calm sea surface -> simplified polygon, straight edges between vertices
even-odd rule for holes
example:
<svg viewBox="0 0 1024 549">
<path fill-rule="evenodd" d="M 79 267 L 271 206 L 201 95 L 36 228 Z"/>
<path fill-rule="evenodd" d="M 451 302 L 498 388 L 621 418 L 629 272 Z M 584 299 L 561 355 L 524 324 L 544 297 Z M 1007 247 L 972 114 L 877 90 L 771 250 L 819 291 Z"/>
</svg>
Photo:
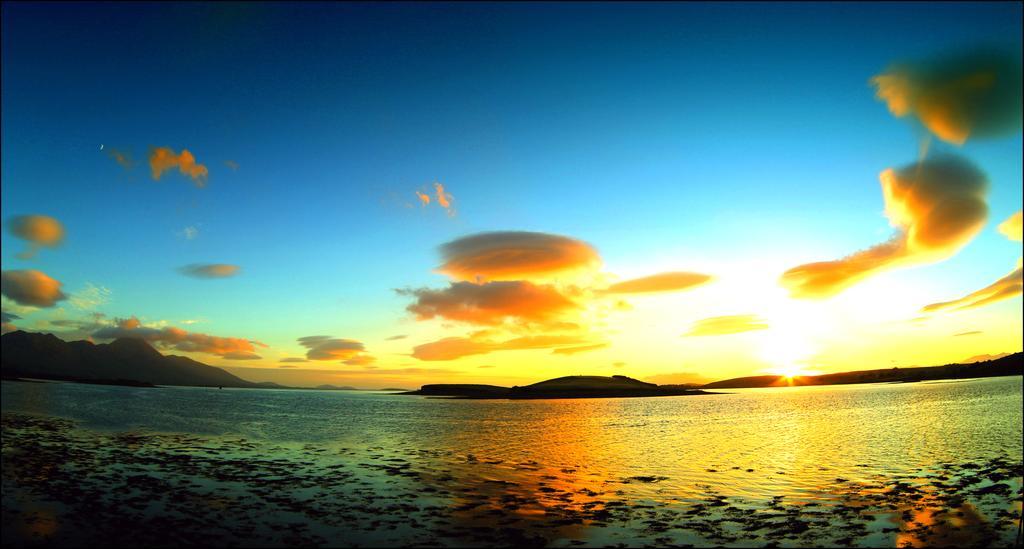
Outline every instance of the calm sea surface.
<svg viewBox="0 0 1024 549">
<path fill-rule="evenodd" d="M 516 525 L 539 544 L 610 543 L 642 544 L 677 543 L 740 545 L 751 538 L 763 541 L 770 530 L 744 533 L 741 519 L 734 530 L 707 533 L 696 527 L 675 531 L 671 516 L 654 518 L 671 526 L 658 528 L 618 521 L 615 516 L 586 514 L 616 499 L 631 507 L 687 510 L 717 500 L 749 510 L 771 512 L 772 504 L 856 506 L 853 499 L 885 493 L 893 516 L 906 511 L 889 491 L 895 483 L 907 483 L 924 494 L 910 500 L 920 511 L 927 494 L 954 493 L 969 505 L 976 521 L 991 521 L 993 513 L 1020 513 L 1022 445 L 1022 377 L 940 382 L 733 390 L 729 394 L 651 398 L 508 401 L 434 399 L 373 392 L 111 387 L 65 383 L 2 383 L 2 412 L 71 419 L 77 432 L 103 438 L 129 432 L 150 436 L 191 435 L 208 446 L 220 440 L 244 441 L 246 456 L 302 460 L 307 467 L 363 467 L 367 475 L 392 475 L 366 481 L 369 485 L 394 484 L 423 498 L 425 486 L 436 509 L 457 509 L 476 498 L 485 498 L 475 511 L 490 507 L 496 521 L 502 512 L 528 521 Z M 907 534 L 917 522 L 874 512 L 852 536 L 852 545 L 894 546 L 936 539 Z M 956 482 L 960 475 L 996 459 L 1009 466 L 1008 491 L 970 498 L 970 489 L 994 485 L 1000 478 Z M 552 508 L 582 513 L 571 530 L 545 523 L 531 532 L 528 509 L 549 515 Z M 375 533 L 348 539 L 359 543 L 412 542 L 419 531 L 401 526 L 388 538 Z M 776 543 L 795 545 L 839 539 L 839 530 L 806 539 L 800 531 L 773 538 Z M 434 533 L 439 543 L 471 543 L 473 539 Z M 331 528 L 321 525 L 311 530 L 332 545 Z M 994 540 L 1011 543 L 1015 533 L 996 530 Z M 500 498 L 517 493 L 523 501 L 503 507 Z M 399 469 L 375 468 L 373 460 L 391 464 Z"/>
</svg>

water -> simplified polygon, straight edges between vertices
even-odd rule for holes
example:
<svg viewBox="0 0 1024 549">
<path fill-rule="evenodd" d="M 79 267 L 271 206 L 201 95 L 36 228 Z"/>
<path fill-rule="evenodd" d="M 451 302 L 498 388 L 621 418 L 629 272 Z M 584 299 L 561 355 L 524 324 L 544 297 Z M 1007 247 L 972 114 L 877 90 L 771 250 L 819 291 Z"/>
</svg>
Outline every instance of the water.
<svg viewBox="0 0 1024 549">
<path fill-rule="evenodd" d="M 79 431 L 107 437 L 129 432 L 158 437 L 171 433 L 197 436 L 208 446 L 243 439 L 255 456 L 308 463 L 314 476 L 318 467 L 358 468 L 356 477 L 374 486 L 395 488 L 394 498 L 420 506 L 402 514 L 422 512 L 426 505 L 454 516 L 467 500 L 484 502 L 465 511 L 518 518 L 515 527 L 545 544 L 661 543 L 730 544 L 752 539 L 794 545 L 840 539 L 843 532 L 853 531 L 853 544 L 888 545 L 937 541 L 935 531 L 912 533 L 921 520 L 892 518 L 909 509 L 917 513 L 968 506 L 967 520 L 986 525 L 986 540 L 1012 543 L 1011 516 L 999 525 L 994 515 L 1020 513 L 1022 444 L 1022 377 L 947 382 L 733 390 L 728 394 L 654 398 L 503 401 L 433 399 L 371 392 L 169 388 L 147 389 L 59 383 L 3 383 L 3 411 L 73 419 Z M 681 513 L 726 497 L 720 511 L 771 512 L 773 501 L 802 506 L 854 506 L 865 497 L 874 507 L 854 513 L 867 527 L 834 526 L 824 517 L 808 532 L 786 532 L 772 539 L 771 530 L 746 533 L 709 518 L 711 534 L 696 524 L 654 528 L 634 521 L 637 509 L 668 525 L 680 519 L 655 514 L 675 510 Z M 977 465 L 986 471 L 1009 470 L 1008 493 L 972 495 L 971 489 L 999 484 L 991 479 L 960 480 Z M 543 515 L 574 513 L 575 526 L 530 522 L 530 508 Z M 417 528 L 404 535 L 398 527 L 394 538 L 356 537 L 354 543 L 419 540 Z M 902 482 L 921 490 L 914 497 L 894 503 L 893 485 Z M 630 509 L 631 516 L 591 516 L 602 509 Z M 468 535 L 438 538 L 442 544 L 471 543 Z M 435 533 L 454 522 L 450 517 L 421 530 Z M 332 543 L 330 528 L 314 525 L 311 531 Z M 508 511 L 510 494 L 523 499 Z M 420 501 L 428 485 L 429 502 Z"/>
</svg>

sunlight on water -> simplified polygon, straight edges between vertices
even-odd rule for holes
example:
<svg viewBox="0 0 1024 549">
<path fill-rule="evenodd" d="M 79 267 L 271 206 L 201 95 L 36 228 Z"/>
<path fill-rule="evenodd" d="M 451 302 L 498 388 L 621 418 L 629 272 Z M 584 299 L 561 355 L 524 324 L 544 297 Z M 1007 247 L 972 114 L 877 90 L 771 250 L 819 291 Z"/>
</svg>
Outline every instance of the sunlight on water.
<svg viewBox="0 0 1024 549">
<path fill-rule="evenodd" d="M 452 543 L 529 540 L 549 544 L 618 542 L 724 544 L 774 540 L 797 545 L 814 540 L 869 545 L 935 544 L 940 540 L 1012 540 L 1011 521 L 1020 514 L 1022 411 L 1021 377 L 956 382 L 734 390 L 722 395 L 651 398 L 507 401 L 447 400 L 363 392 L 172 388 L 146 389 L 68 384 L 3 383 L 3 411 L 66 418 L 78 422 L 69 436 L 98 452 L 112 445 L 86 442 L 100 436 L 114 441 L 122 461 L 173 476 L 174 451 L 216 460 L 230 454 L 253 470 L 231 490 L 265 490 L 254 485 L 279 479 L 274 489 L 308 504 L 333 500 L 313 480 L 345 469 L 350 476 L 329 485 L 349 500 L 359 496 L 410 507 L 398 515 L 420 518 L 381 532 L 381 522 L 398 519 L 360 515 L 357 508 L 333 512 L 367 526 L 362 534 L 346 532 L 348 543 L 404 543 L 425 533 Z M 338 533 L 311 510 L 305 516 L 311 542 L 337 540 Z M 193 470 L 183 477 L 216 487 L 228 481 Z M 233 495 L 214 490 L 202 496 L 222 507 L 230 506 Z M 292 470 L 276 468 L 274 460 L 300 467 L 305 478 Z M 162 456 L 137 463 L 145 450 Z M 5 423 L 5 461 L 11 432 Z"/>
</svg>

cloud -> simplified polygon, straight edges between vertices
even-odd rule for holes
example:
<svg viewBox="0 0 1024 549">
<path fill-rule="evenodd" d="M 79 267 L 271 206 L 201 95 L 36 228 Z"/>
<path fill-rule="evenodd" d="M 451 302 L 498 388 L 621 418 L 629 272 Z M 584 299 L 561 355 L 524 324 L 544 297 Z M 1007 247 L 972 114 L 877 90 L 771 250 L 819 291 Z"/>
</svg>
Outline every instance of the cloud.
<svg viewBox="0 0 1024 549">
<path fill-rule="evenodd" d="M 0 310 L 0 333 L 7 333 L 19 329 L 11 322 L 15 320 L 22 318 L 15 314 Z"/>
<path fill-rule="evenodd" d="M 600 264 L 600 258 L 594 248 L 584 242 L 563 236 L 535 232 L 504 231 L 479 233 L 443 244 L 440 249 L 444 263 L 436 270 L 457 280 L 513 280 L 547 276 L 567 271 L 593 267 Z"/>
<path fill-rule="evenodd" d="M 498 351 L 541 349 L 586 343 L 586 340 L 576 336 L 553 335 L 542 335 L 540 336 L 526 336 L 504 341 L 496 341 L 471 337 L 450 337 L 428 343 L 415 346 L 412 353 L 412 357 L 425 361 L 443 361 L 452 360 L 467 356 L 480 355 Z"/>
<path fill-rule="evenodd" d="M 440 317 L 445 319 L 481 325 L 497 325 L 509 320 L 524 323 L 534 323 L 541 324 L 556 321 L 556 317 L 566 312 L 578 309 L 579 305 L 559 292 L 553 285 L 536 285 L 527 281 L 499 281 L 480 284 L 466 282 L 449 283 L 449 288 L 438 290 L 424 288 L 412 290 L 396 290 L 399 294 L 415 297 L 416 302 L 408 306 L 407 310 L 415 315 L 419 321 Z"/>
<path fill-rule="evenodd" d="M 976 330 L 972 330 L 974 331 L 970 331 L 958 333 L 953 335 L 953 337 L 976 335 L 983 333 L 982 331 Z"/>
<path fill-rule="evenodd" d="M 872 78 L 871 82 L 877 89 L 877 97 L 887 102 L 890 112 L 898 117 L 913 115 L 931 132 L 944 141 L 961 145 L 970 137 L 995 137 L 1013 134 L 1022 129 L 1022 70 L 1020 56 L 994 51 L 976 51 L 936 58 L 923 62 L 906 62 L 893 65 L 884 73 Z"/>
<path fill-rule="evenodd" d="M 1022 215 L 1023 211 L 1018 211 L 1012 215 L 998 226 L 998 231 L 1012 241 L 1022 242 Z"/>
<path fill-rule="evenodd" d="M 659 374 L 643 378 L 644 381 L 661 385 L 682 385 L 686 384 L 695 385 L 705 385 L 713 380 L 697 373 L 689 372 L 675 372 L 673 373 Z"/>
<path fill-rule="evenodd" d="M 195 226 L 186 226 L 180 234 L 187 240 L 193 240 L 199 236 L 200 230 Z"/>
<path fill-rule="evenodd" d="M 129 152 L 120 150 L 115 148 L 111 148 L 107 150 L 107 155 L 112 158 L 122 167 L 127 170 L 134 169 L 135 163 Z"/>
<path fill-rule="evenodd" d="M 426 206 L 430 204 L 432 198 L 427 194 L 419 191 L 415 191 L 416 195 L 420 201 L 422 206 Z"/>
<path fill-rule="evenodd" d="M 369 355 L 364 354 L 362 355 L 358 355 L 348 359 L 342 361 L 344 364 L 352 366 L 366 366 L 376 362 L 376 357 Z"/>
<path fill-rule="evenodd" d="M 1022 274 L 1022 260 L 1018 259 L 1016 269 L 995 282 L 981 289 L 955 300 L 930 304 L 922 308 L 922 312 L 933 312 L 945 310 L 960 310 L 974 308 L 1014 297 L 1021 294 L 1024 287 L 1024 274 Z M 999 225 L 998 230 L 1009 239 L 1015 241 L 1021 241 L 1021 212 L 1019 211 Z"/>
<path fill-rule="evenodd" d="M 279 360 L 279 362 L 286 363 L 295 363 L 308 362 L 308 359 L 297 357 L 286 357 L 288 358 L 283 358 Z"/>
<path fill-rule="evenodd" d="M 898 231 L 890 240 L 839 260 L 804 264 L 786 271 L 779 281 L 796 298 L 822 298 L 829 297 L 882 270 L 904 265 L 930 263 L 951 257 L 979 233 L 986 220 L 988 208 L 985 199 L 988 183 L 985 174 L 968 161 L 954 155 L 943 155 L 907 166 L 899 170 L 887 169 L 880 176 L 887 218 Z"/>
<path fill-rule="evenodd" d="M 293 365 L 289 365 L 285 364 L 287 365 L 279 365 L 278 368 L 285 369 L 289 369 L 298 368 L 297 366 Z"/>
<path fill-rule="evenodd" d="M 191 264 L 177 269 L 182 274 L 197 278 L 204 278 L 208 279 L 215 278 L 225 278 L 234 276 L 239 272 L 240 268 L 236 265 L 220 264 Z"/>
<path fill-rule="evenodd" d="M 491 365 L 489 364 L 487 365 L 481 365 L 477 366 L 477 368 L 482 369 L 488 369 L 495 368 L 495 365 Z"/>
<path fill-rule="evenodd" d="M 240 338 L 211 336 L 206 334 L 185 331 L 179 328 L 167 326 L 159 328 L 143 326 L 140 320 L 134 316 L 124 319 L 116 319 L 115 325 L 109 325 L 95 331 L 91 336 L 97 339 L 135 338 L 142 339 L 156 346 L 187 352 L 194 352 L 214 355 L 231 360 L 252 360 L 262 358 L 255 353 L 255 346 L 267 346 L 256 341 Z"/>
<path fill-rule="evenodd" d="M 706 336 L 731 334 L 759 330 L 768 329 L 769 327 L 765 320 L 755 315 L 747 314 L 745 315 L 734 315 L 706 318 L 693 323 L 689 331 L 683 336 Z"/>
<path fill-rule="evenodd" d="M 436 181 L 434 184 L 436 200 L 439 205 L 445 209 L 449 216 L 455 216 L 455 211 L 451 203 L 454 198 L 451 194 L 447 193 L 442 183 Z"/>
<path fill-rule="evenodd" d="M 70 298 L 71 304 L 77 308 L 83 310 L 89 310 L 104 304 L 108 302 L 112 292 L 108 288 L 100 286 L 87 282 L 83 290 L 75 292 Z"/>
<path fill-rule="evenodd" d="M 182 149 L 181 154 L 176 154 L 172 149 L 165 147 L 158 147 L 151 150 L 149 158 L 149 163 L 154 180 L 159 180 L 164 171 L 176 168 L 184 175 L 192 179 L 194 184 L 200 188 L 205 187 L 208 176 L 208 170 L 205 165 L 196 163 L 193 154 L 186 149 Z"/>
<path fill-rule="evenodd" d="M 0 293 L 8 298 L 21 305 L 46 308 L 55 306 L 57 302 L 68 298 L 60 289 L 62 283 L 37 270 L 10 270 L 0 273 Z"/>
<path fill-rule="evenodd" d="M 934 312 L 946 310 L 961 310 L 974 308 L 1021 295 L 1024 284 L 1024 277 L 1022 277 L 1022 269 L 1019 265 L 1014 271 L 986 287 L 955 300 L 930 304 L 922 308 L 922 312 Z"/>
<path fill-rule="evenodd" d="M 408 335 L 404 334 L 400 334 L 402 335 L 396 335 L 386 338 L 387 341 L 391 341 L 404 339 L 408 337 Z"/>
<path fill-rule="evenodd" d="M 666 272 L 616 283 L 603 290 L 604 293 L 631 293 L 666 292 L 682 290 L 701 285 L 711 280 L 711 276 L 699 273 L 681 272 Z"/>
<path fill-rule="evenodd" d="M 53 248 L 58 247 L 63 241 L 65 234 L 64 226 L 55 218 L 43 215 L 24 215 L 12 217 L 8 220 L 7 225 L 9 232 L 15 236 L 28 242 L 30 246 L 16 256 L 20 259 L 32 259 L 40 249 L 44 247 Z"/>
<path fill-rule="evenodd" d="M 298 339 L 299 344 L 308 349 L 306 358 L 310 360 L 330 360 L 347 361 L 361 355 L 365 350 L 363 343 L 353 340 L 333 338 L 329 336 L 307 336 Z"/>
<path fill-rule="evenodd" d="M 239 164 L 236 162 L 232 160 L 225 160 L 224 162 L 225 166 L 226 166 L 233 171 L 237 171 L 239 168 Z"/>
<path fill-rule="evenodd" d="M 552 354 L 569 355 L 610 347 L 610 343 L 598 343 L 589 345 L 570 347 L 557 348 L 552 351 Z"/>
</svg>

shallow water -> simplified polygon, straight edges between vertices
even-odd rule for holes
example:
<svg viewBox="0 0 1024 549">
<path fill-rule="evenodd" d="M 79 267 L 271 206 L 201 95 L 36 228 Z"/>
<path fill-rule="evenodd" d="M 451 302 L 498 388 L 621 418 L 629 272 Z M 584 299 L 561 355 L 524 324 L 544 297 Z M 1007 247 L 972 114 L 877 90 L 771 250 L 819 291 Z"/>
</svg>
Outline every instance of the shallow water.
<svg viewBox="0 0 1024 549">
<path fill-rule="evenodd" d="M 94 497 L 107 497 L 105 513 L 138 513 L 143 522 L 160 515 L 181 517 L 177 532 L 219 536 L 219 543 L 362 545 L 418 544 L 651 545 L 679 544 L 808 546 L 822 543 L 871 546 L 964 544 L 1012 545 L 1020 515 L 1022 443 L 1022 377 L 951 382 L 733 390 L 729 394 L 650 398 L 511 401 L 448 400 L 364 392 L 166 388 L 150 389 L 69 384 L 4 382 L 4 522 L 26 516 L 17 510 L 56 500 L 48 515 L 58 527 L 38 539 L 70 544 L 83 539 L 67 516 L 84 512 L 33 478 L 50 473 L 53 483 L 70 482 L 68 471 L 47 469 L 47 459 L 61 459 L 90 475 Z M 208 526 L 170 502 L 134 511 L 109 495 L 110 487 L 156 492 L 179 489 L 181 498 L 214 503 L 223 520 Z M 24 422 L 24 414 L 73 420 L 59 425 Z M 46 453 L 61 447 L 74 449 L 71 458 Z M 34 445 L 32 453 L 18 454 L 18 446 Z M 288 542 L 281 530 L 300 536 Z"/>
</svg>

